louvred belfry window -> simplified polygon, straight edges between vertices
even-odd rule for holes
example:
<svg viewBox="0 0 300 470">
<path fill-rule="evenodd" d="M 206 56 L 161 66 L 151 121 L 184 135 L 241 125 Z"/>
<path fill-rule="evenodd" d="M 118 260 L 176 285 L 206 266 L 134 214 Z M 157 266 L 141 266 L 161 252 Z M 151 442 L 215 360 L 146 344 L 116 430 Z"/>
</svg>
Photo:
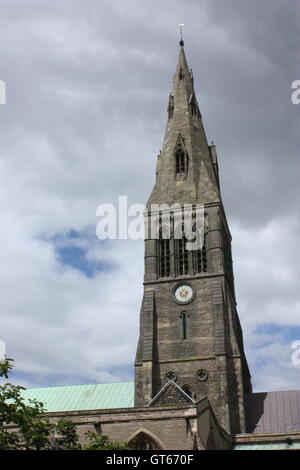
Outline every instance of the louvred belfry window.
<svg viewBox="0 0 300 470">
<path fill-rule="evenodd" d="M 188 272 L 188 252 L 186 249 L 186 240 L 184 239 L 178 241 L 179 247 L 179 251 L 178 249 L 179 255 L 179 272 L 182 276 L 182 274 L 187 274 Z"/>
<path fill-rule="evenodd" d="M 193 263 L 194 273 L 200 273 L 207 272 L 207 256 L 205 243 L 204 241 L 203 247 L 193 251 Z"/>
<path fill-rule="evenodd" d="M 160 277 L 166 277 L 170 276 L 170 240 L 166 239 L 160 239 L 159 241 L 160 257 Z"/>
<path fill-rule="evenodd" d="M 193 241 L 196 243 L 196 247 L 193 250 L 192 259 L 193 257 L 193 270 L 194 274 L 200 273 L 207 272 L 207 253 L 205 241 L 206 234 L 204 232 L 204 238 L 200 246 L 200 241 L 197 242 L 197 238 Z M 197 232 L 196 231 L 196 225 L 194 225 L 193 228 L 193 233 Z"/>
<path fill-rule="evenodd" d="M 171 246 L 171 239 L 172 237 L 170 227 L 169 228 L 163 225 L 161 219 L 160 221 L 159 237 L 156 241 L 156 250 L 157 268 L 157 272 L 158 278 L 165 277 L 170 277 L 170 268 Z"/>
<path fill-rule="evenodd" d="M 188 274 L 189 270 L 189 253 L 186 246 L 187 242 L 186 237 L 185 239 L 184 235 L 182 239 L 175 240 L 176 252 L 176 259 L 177 271 L 178 275 L 181 275 Z"/>
<path fill-rule="evenodd" d="M 202 272 L 206 272 L 207 270 L 207 264 L 206 249 L 204 244 L 202 248 L 202 249 L 197 250 L 196 253 L 196 272 L 200 273 Z"/>
</svg>

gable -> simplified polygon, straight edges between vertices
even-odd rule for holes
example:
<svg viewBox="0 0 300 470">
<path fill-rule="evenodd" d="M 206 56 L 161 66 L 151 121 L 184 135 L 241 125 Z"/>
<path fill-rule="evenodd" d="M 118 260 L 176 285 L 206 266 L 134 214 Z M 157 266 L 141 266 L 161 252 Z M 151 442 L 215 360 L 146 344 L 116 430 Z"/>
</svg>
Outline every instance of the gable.
<svg viewBox="0 0 300 470">
<path fill-rule="evenodd" d="M 147 406 L 169 406 L 183 404 L 193 404 L 196 402 L 188 395 L 174 382 L 171 379 L 150 402 Z"/>
</svg>

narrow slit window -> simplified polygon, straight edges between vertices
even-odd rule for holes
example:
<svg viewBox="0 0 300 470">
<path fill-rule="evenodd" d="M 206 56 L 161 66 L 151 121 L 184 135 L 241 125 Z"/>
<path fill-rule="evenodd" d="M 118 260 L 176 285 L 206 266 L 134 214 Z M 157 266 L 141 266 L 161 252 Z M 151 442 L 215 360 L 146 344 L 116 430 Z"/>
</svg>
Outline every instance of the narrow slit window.
<svg viewBox="0 0 300 470">
<path fill-rule="evenodd" d="M 176 152 L 176 172 L 177 174 L 181 174 L 185 172 L 185 155 L 182 149 L 178 149 Z"/>
<path fill-rule="evenodd" d="M 186 312 L 182 312 L 180 316 L 181 324 L 181 336 L 183 340 L 185 340 L 187 339 L 188 321 L 188 315 Z"/>
<path fill-rule="evenodd" d="M 191 113 L 193 116 L 197 116 L 198 112 L 197 114 L 197 104 L 194 98 L 191 103 Z"/>
</svg>

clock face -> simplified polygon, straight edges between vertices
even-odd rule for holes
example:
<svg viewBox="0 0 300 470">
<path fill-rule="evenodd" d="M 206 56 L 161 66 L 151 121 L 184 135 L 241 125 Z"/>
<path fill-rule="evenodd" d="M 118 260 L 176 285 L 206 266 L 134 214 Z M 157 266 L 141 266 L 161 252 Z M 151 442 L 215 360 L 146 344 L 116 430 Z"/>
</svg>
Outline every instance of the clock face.
<svg viewBox="0 0 300 470">
<path fill-rule="evenodd" d="M 181 285 L 175 289 L 175 297 L 178 302 L 182 303 L 186 303 L 190 301 L 193 297 L 194 292 L 193 291 L 192 287 L 188 285 Z"/>
</svg>

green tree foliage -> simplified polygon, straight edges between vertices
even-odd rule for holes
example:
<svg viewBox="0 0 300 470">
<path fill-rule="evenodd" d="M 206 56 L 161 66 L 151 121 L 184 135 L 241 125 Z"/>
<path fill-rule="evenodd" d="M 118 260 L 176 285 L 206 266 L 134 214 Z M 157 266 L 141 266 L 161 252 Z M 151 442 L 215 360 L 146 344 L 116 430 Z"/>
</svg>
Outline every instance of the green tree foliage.
<svg viewBox="0 0 300 470">
<path fill-rule="evenodd" d="M 104 435 L 100 435 L 94 432 L 89 431 L 85 434 L 89 440 L 89 443 L 84 446 L 84 450 L 131 450 L 134 448 L 133 447 L 126 443 L 114 442 L 110 440 L 108 436 Z"/>
<path fill-rule="evenodd" d="M 75 430 L 72 423 L 68 424 L 64 421 L 60 421 L 55 425 L 50 423 L 44 416 L 44 404 L 36 400 L 29 400 L 25 402 L 21 394 L 24 387 L 14 385 L 10 383 L 6 383 L 0 386 L 0 450 L 32 450 L 51 449 L 55 444 L 55 434 L 59 433 L 61 440 L 66 443 L 66 447 L 71 448 L 76 446 L 77 440 L 74 435 Z M 9 373 L 12 368 L 13 359 L 7 359 L 0 364 L 0 376 L 7 378 Z"/>
</svg>

